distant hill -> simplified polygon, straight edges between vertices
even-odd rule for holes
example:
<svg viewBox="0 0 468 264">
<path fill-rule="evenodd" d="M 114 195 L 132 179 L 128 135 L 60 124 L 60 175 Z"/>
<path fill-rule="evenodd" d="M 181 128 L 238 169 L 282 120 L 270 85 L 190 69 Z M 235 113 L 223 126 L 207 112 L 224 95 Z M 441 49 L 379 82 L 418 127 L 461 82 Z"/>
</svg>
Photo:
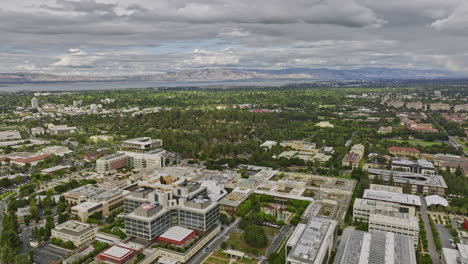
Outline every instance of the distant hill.
<svg viewBox="0 0 468 264">
<path fill-rule="evenodd" d="M 334 80 L 393 79 L 428 79 L 451 78 L 461 78 L 468 77 L 467 75 L 455 72 L 436 70 L 421 70 L 405 69 L 383 68 L 365 68 L 350 70 L 336 70 L 324 68 L 289 68 L 287 69 L 272 70 L 260 69 L 207 69 L 185 70 L 144 75 L 126 76 L 96 76 L 74 75 L 59 75 L 35 73 L 0 73 L 0 84 L 38 83 L 53 82 L 89 82 L 132 81 L 161 81 L 168 82 L 175 81 L 191 82 L 224 81 L 259 80 Z"/>
</svg>

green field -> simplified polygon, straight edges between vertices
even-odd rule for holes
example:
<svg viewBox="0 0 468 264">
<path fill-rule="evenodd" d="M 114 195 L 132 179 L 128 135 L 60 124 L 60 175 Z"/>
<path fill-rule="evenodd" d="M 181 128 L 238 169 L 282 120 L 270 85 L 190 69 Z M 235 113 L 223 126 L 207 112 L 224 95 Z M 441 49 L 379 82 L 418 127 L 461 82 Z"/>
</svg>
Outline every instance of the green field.
<svg viewBox="0 0 468 264">
<path fill-rule="evenodd" d="M 425 146 L 441 145 L 443 143 L 439 142 L 430 142 L 426 141 L 410 140 L 395 140 L 391 139 L 393 140 L 388 140 L 386 141 L 401 143 L 407 142 L 411 144 Z"/>
</svg>

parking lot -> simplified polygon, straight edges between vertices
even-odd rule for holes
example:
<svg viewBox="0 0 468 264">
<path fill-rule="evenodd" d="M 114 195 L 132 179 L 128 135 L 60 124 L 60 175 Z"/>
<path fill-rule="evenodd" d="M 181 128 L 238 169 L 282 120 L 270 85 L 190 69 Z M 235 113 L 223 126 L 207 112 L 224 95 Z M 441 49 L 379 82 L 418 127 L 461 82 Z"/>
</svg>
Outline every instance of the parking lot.
<svg viewBox="0 0 468 264">
<path fill-rule="evenodd" d="M 33 250 L 34 252 L 34 262 L 38 264 L 48 264 L 52 262 L 61 258 L 69 252 L 68 250 L 59 248 L 48 243 L 38 247 Z"/>
<path fill-rule="evenodd" d="M 449 229 L 442 225 L 438 224 L 436 224 L 436 227 L 439 233 L 440 240 L 442 245 L 442 247 L 451 248 L 453 248 L 449 240 L 454 238 L 453 237 L 451 234 Z"/>
</svg>

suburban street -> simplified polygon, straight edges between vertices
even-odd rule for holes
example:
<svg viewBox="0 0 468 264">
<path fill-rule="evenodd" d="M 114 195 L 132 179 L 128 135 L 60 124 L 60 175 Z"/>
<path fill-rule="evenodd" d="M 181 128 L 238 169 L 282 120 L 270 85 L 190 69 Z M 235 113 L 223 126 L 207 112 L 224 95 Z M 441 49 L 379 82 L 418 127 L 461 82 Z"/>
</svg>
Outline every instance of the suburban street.
<svg viewBox="0 0 468 264">
<path fill-rule="evenodd" d="M 426 232 L 427 234 L 428 246 L 428 250 L 433 262 L 433 264 L 440 264 L 440 256 L 436 249 L 434 241 L 433 236 L 428 217 L 427 212 L 427 207 L 426 202 L 424 196 L 420 195 L 422 204 L 420 211 L 421 213 L 421 217 L 424 223 Z"/>
<path fill-rule="evenodd" d="M 214 251 L 219 248 L 222 242 L 229 238 L 230 234 L 231 234 L 237 231 L 237 225 L 240 220 L 240 218 L 238 218 L 229 226 L 223 230 L 213 238 L 213 240 L 206 245 L 204 250 L 201 250 L 194 255 L 188 262 L 185 263 L 190 264 L 199 264 L 205 259 Z"/>
<path fill-rule="evenodd" d="M 279 232 L 275 238 L 272 242 L 270 246 L 267 250 L 265 256 L 269 256 L 272 253 L 278 250 L 278 249 L 281 245 L 281 244 L 290 231 L 293 226 L 289 225 L 284 225 L 286 226 L 282 226 Z M 262 256 L 262 262 L 260 263 L 264 264 L 268 263 L 266 257 Z"/>
</svg>

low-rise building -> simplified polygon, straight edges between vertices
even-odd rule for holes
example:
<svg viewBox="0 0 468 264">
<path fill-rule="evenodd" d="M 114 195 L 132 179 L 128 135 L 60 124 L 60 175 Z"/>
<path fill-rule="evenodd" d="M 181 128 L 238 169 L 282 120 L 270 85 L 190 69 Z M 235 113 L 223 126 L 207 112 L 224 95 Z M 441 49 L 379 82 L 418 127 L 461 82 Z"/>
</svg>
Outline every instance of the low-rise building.
<svg viewBox="0 0 468 264">
<path fill-rule="evenodd" d="M 441 263 L 444 264 L 468 264 L 468 245 L 464 244 L 458 243 L 456 249 L 448 248 L 442 248 L 442 258 Z"/>
<path fill-rule="evenodd" d="M 44 135 L 46 131 L 44 128 L 40 127 L 33 127 L 35 128 L 31 128 L 31 132 L 32 136 Z"/>
<path fill-rule="evenodd" d="M 430 106 L 430 110 L 433 111 L 449 111 L 450 109 L 450 105 L 446 103 L 434 102 L 436 103 L 431 103 Z"/>
<path fill-rule="evenodd" d="M 416 206 L 418 207 L 422 205 L 420 197 L 416 195 L 400 193 L 398 192 L 393 192 L 384 190 L 366 189 L 365 191 L 364 189 L 363 199 L 379 201 L 395 203 L 402 205 L 412 206 Z"/>
<path fill-rule="evenodd" d="M 391 154 L 398 157 L 412 157 L 419 158 L 420 156 L 420 152 L 418 149 L 414 148 L 400 147 L 394 147 L 396 146 L 387 148 L 387 151 Z"/>
<path fill-rule="evenodd" d="M 424 106 L 422 102 L 420 101 L 412 101 L 414 102 L 410 102 L 406 103 L 406 108 L 409 109 L 414 109 L 418 110 L 423 109 L 423 105 Z"/>
<path fill-rule="evenodd" d="M 468 112 L 468 104 L 462 104 L 458 105 L 455 105 L 454 107 L 454 111 L 456 112 L 460 112 L 465 111 L 463 112 Z"/>
<path fill-rule="evenodd" d="M 376 231 L 366 232 L 347 228 L 344 230 L 333 264 L 361 264 L 365 263 L 380 264 L 416 264 L 416 256 L 414 242 L 406 236 L 389 232 Z"/>
<path fill-rule="evenodd" d="M 369 174 L 369 178 L 372 182 L 377 175 L 386 184 L 390 183 L 390 178 L 393 178 L 394 184 L 397 186 L 404 186 L 405 183 L 409 183 L 412 189 L 412 193 L 416 193 L 429 194 L 431 195 L 436 194 L 441 196 L 445 196 L 448 187 L 443 177 L 439 175 L 426 175 L 419 173 L 404 172 L 398 171 L 380 169 L 376 169 L 368 168 L 367 171 Z"/>
<path fill-rule="evenodd" d="M 93 227 L 89 224 L 80 222 L 78 221 L 70 220 L 56 226 L 51 231 L 51 236 L 58 238 L 64 241 L 71 241 L 77 248 L 85 244 L 85 243 L 93 241 L 97 233 L 97 228 Z"/>
<path fill-rule="evenodd" d="M 285 247 L 286 263 L 293 264 L 328 263 L 334 247 L 338 231 L 337 225 L 337 221 L 316 217 L 308 219 L 306 223 L 299 223 L 288 240 Z"/>
<path fill-rule="evenodd" d="M 353 146 L 348 154 L 346 154 L 342 161 L 342 166 L 349 167 L 353 168 L 354 169 L 358 168 L 360 160 L 363 158 L 364 154 L 364 145 L 360 144 L 358 144 Z"/>
<path fill-rule="evenodd" d="M 405 159 L 394 159 L 393 161 L 392 159 L 391 169 L 397 171 L 409 172 L 416 173 L 420 173 L 426 175 L 435 175 L 436 173 L 435 167 L 434 167 L 433 163 L 426 160 L 420 159 L 416 161 L 409 160 Z"/>
<path fill-rule="evenodd" d="M 392 132 L 393 128 L 394 127 L 390 126 L 385 127 L 383 126 L 379 128 L 378 131 L 379 134 L 387 134 Z"/>
<path fill-rule="evenodd" d="M 0 141 L 17 140 L 21 139 L 22 138 L 20 133 L 16 130 L 8 130 L 4 131 L 0 131 Z"/>
<path fill-rule="evenodd" d="M 68 125 L 58 125 L 48 124 L 48 133 L 52 135 L 60 135 L 76 133 L 78 131 L 77 128 L 78 127 L 68 127 Z"/>
<path fill-rule="evenodd" d="M 124 151 L 145 152 L 155 148 L 161 147 L 162 145 L 162 140 L 158 139 L 153 140 L 149 137 L 139 137 L 141 138 L 137 138 L 124 141 L 121 144 L 121 150 Z"/>
</svg>

